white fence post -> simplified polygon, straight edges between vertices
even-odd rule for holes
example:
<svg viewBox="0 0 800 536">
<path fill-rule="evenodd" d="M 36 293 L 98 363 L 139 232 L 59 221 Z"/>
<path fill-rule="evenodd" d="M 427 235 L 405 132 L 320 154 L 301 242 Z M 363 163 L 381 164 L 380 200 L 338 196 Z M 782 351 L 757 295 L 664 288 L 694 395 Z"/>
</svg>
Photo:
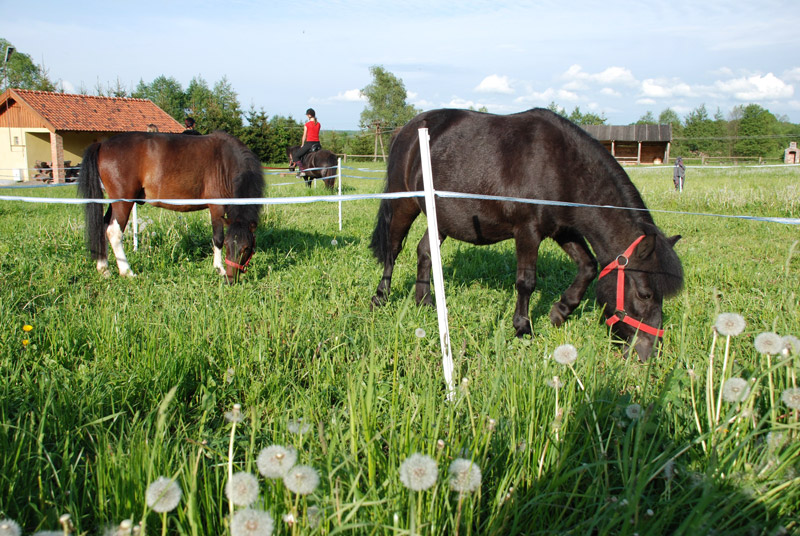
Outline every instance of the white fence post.
<svg viewBox="0 0 800 536">
<path fill-rule="evenodd" d="M 133 250 L 136 251 L 138 250 L 138 213 L 137 204 L 134 203 L 132 211 L 133 225 Z"/>
<path fill-rule="evenodd" d="M 337 167 L 337 174 L 338 194 L 340 198 L 338 203 L 339 217 L 339 231 L 342 231 L 342 202 L 341 198 L 342 192 L 342 176 L 341 172 L 342 166 L 342 160 L 339 156 Z"/>
<path fill-rule="evenodd" d="M 448 391 L 447 400 L 453 400 L 455 392 L 453 382 L 453 363 L 443 277 L 443 273 L 435 201 L 430 153 L 428 128 L 419 128 L 419 139 L 425 196 L 426 211 L 427 215 L 433 282 L 436 293 L 435 298 L 437 313 L 444 376 Z"/>
</svg>

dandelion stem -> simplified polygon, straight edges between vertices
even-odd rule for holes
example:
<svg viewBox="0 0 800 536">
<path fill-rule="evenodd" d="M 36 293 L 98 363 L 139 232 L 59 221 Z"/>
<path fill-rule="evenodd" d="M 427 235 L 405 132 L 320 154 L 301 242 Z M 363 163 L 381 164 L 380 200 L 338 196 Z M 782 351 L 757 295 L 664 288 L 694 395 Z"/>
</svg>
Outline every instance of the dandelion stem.
<svg viewBox="0 0 800 536">
<path fill-rule="evenodd" d="M 694 376 L 692 373 L 690 376 L 690 386 L 691 400 L 695 422 L 697 427 L 698 432 L 701 437 L 703 433 L 698 413 L 697 412 L 697 407 L 695 398 L 694 381 Z M 704 452 L 707 453 L 707 446 L 705 440 L 701 440 Z"/>
<path fill-rule="evenodd" d="M 584 397 L 588 404 L 592 413 L 596 430 L 598 437 L 601 454 L 604 459 L 606 456 L 606 448 L 603 443 L 602 434 L 600 430 L 599 423 L 593 404 L 588 395 L 585 388 L 572 365 L 568 362 L 568 366 L 574 375 L 579 386 L 583 392 Z"/>
<path fill-rule="evenodd" d="M 720 386 L 717 400 L 715 416 L 715 425 L 719 423 L 719 419 L 721 411 L 722 398 L 723 394 L 723 388 L 726 378 L 725 379 L 727 365 L 729 356 L 730 334 L 726 338 L 726 342 L 723 363 L 720 380 Z"/>
<path fill-rule="evenodd" d="M 234 418 L 231 423 L 231 432 L 229 444 L 228 459 L 228 482 L 231 482 L 233 477 L 233 465 L 234 443 L 236 425 L 236 421 Z M 234 504 L 232 498 L 229 497 L 229 503 L 230 513 L 232 517 L 234 513 Z"/>
</svg>

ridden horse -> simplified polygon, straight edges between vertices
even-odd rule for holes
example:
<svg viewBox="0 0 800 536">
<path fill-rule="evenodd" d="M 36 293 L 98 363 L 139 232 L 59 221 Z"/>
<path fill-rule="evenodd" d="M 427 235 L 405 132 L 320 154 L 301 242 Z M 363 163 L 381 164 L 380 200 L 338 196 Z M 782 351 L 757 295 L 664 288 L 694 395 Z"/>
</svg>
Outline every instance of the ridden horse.
<svg viewBox="0 0 800 536">
<path fill-rule="evenodd" d="M 311 179 L 322 179 L 328 189 L 333 190 L 335 185 L 338 163 L 338 159 L 336 155 L 328 150 L 321 149 L 309 152 L 302 156 L 301 161 L 301 166 L 299 171 L 305 178 L 306 186 L 311 187 Z M 287 147 L 287 155 L 289 159 L 290 171 L 295 171 L 295 165 L 294 152 L 301 148 L 298 146 Z"/>
<path fill-rule="evenodd" d="M 544 238 L 553 238 L 578 265 L 577 277 L 550 310 L 550 321 L 559 326 L 576 307 L 598 272 L 596 256 L 604 267 L 596 287 L 596 297 L 612 330 L 626 341 L 626 355 L 635 350 L 642 361 L 647 359 L 664 334 L 661 328 L 663 298 L 679 292 L 684 278 L 679 258 L 673 248 L 680 236 L 667 238 L 654 223 L 640 195 L 622 167 L 602 145 L 573 123 L 547 110 L 537 109 L 505 116 L 462 110 L 444 109 L 421 113 L 404 126 L 393 139 L 387 166 L 386 192 L 423 191 L 418 129 L 428 128 L 434 184 L 437 190 L 585 204 L 591 207 L 438 197 L 436 203 L 440 243 L 448 236 L 475 244 L 492 244 L 512 237 L 515 241 L 517 262 L 516 285 L 518 296 L 512 321 L 518 337 L 533 333 L 529 317 L 529 301 L 536 284 L 536 267 L 539 245 Z M 382 305 L 388 298 L 394 264 L 413 221 L 425 208 L 422 198 L 382 199 L 370 248 L 384 267 L 383 276 L 372 299 L 373 306 Z M 429 228 L 417 247 L 418 261 L 416 287 L 416 303 L 431 304 Z M 635 210 L 608 209 L 613 206 L 628 207 Z"/>
<path fill-rule="evenodd" d="M 260 162 L 253 152 L 236 138 L 223 132 L 215 132 L 205 136 L 157 133 L 122 133 L 102 142 L 94 143 L 86 149 L 80 170 L 79 191 L 84 198 L 102 199 L 104 187 L 109 199 L 126 199 L 110 203 L 104 217 L 101 203 L 88 203 L 85 208 L 87 244 L 99 272 L 105 276 L 109 276 L 107 239 L 111 244 L 121 276 L 133 276 L 122 246 L 122 234 L 128 222 L 133 202 L 127 200 L 171 199 L 262 198 L 264 190 L 264 180 Z M 255 243 L 254 232 L 258 223 L 261 205 L 221 205 L 217 204 L 177 205 L 154 202 L 155 206 L 182 212 L 206 209 L 210 211 L 213 234 L 213 267 L 230 282 L 240 273 L 245 271 L 254 250 Z M 226 248 L 225 267 L 222 260 L 222 246 Z"/>
</svg>

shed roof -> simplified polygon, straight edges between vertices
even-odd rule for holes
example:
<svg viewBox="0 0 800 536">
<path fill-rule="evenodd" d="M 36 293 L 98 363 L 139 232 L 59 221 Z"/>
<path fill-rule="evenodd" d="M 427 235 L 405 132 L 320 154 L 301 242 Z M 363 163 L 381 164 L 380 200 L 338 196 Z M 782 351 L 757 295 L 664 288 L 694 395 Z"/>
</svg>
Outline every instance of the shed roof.
<svg viewBox="0 0 800 536">
<path fill-rule="evenodd" d="M 161 132 L 182 132 L 184 127 L 150 100 L 115 97 L 102 97 L 17 89 L 9 89 L 0 98 L 0 111 L 7 110 L 16 103 L 28 108 L 54 131 L 82 131 L 115 132 L 146 131 L 148 124 L 155 124 Z"/>
<path fill-rule="evenodd" d="M 637 124 L 635 125 L 620 126 L 608 125 L 582 125 L 581 127 L 593 137 L 600 141 L 668 142 L 672 140 L 672 126 L 668 124 L 652 125 L 654 124 Z"/>
</svg>

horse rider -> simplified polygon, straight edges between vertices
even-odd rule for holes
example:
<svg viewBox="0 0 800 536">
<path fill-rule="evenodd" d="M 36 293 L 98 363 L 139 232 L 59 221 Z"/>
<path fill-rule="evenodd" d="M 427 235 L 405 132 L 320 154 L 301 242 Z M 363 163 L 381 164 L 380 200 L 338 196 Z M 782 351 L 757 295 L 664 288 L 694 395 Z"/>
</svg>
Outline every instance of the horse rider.
<svg viewBox="0 0 800 536">
<path fill-rule="evenodd" d="M 293 155 L 295 165 L 300 166 L 301 162 L 303 156 L 310 152 L 319 150 L 321 149 L 320 138 L 320 133 L 321 125 L 317 120 L 314 108 L 308 108 L 306 114 L 308 120 L 305 124 L 300 147 Z"/>
</svg>

